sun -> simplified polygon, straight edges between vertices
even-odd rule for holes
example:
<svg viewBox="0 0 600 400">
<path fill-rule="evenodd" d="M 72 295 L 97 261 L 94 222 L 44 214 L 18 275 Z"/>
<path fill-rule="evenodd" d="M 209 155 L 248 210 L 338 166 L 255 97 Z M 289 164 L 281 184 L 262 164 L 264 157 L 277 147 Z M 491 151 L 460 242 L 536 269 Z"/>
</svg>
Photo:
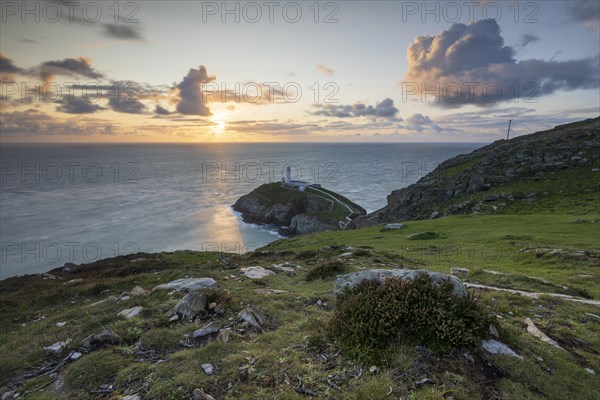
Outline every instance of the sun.
<svg viewBox="0 0 600 400">
<path fill-rule="evenodd" d="M 211 123 L 212 121 L 213 125 L 211 128 L 213 132 L 214 133 L 218 135 L 223 134 L 227 126 L 227 122 L 229 118 L 227 116 L 228 113 L 225 111 L 217 111 L 219 112 L 215 112 L 211 118 Z"/>
</svg>

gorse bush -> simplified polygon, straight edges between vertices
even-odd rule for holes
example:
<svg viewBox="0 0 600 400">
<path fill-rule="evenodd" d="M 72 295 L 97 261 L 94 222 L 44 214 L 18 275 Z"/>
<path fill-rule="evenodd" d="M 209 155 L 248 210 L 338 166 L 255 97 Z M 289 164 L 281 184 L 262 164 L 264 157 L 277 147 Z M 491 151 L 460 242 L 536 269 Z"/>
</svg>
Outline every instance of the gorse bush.
<svg viewBox="0 0 600 400">
<path fill-rule="evenodd" d="M 334 276 L 343 272 L 344 270 L 344 264 L 338 260 L 327 262 L 318 265 L 309 271 L 305 279 L 309 282 L 318 279 L 323 279 Z"/>
<path fill-rule="evenodd" d="M 486 333 L 491 319 L 472 298 L 459 299 L 452 296 L 453 284 L 449 281 L 441 285 L 432 284 L 427 274 L 411 280 L 404 280 L 397 278 L 389 278 L 382 283 L 375 281 L 365 281 L 351 290 L 347 290 L 338 296 L 337 307 L 329 325 L 329 333 L 339 346 L 353 357 L 369 361 L 381 362 L 384 357 L 396 344 L 403 343 L 423 345 L 442 352 L 446 352 L 456 348 L 474 346 Z"/>
</svg>

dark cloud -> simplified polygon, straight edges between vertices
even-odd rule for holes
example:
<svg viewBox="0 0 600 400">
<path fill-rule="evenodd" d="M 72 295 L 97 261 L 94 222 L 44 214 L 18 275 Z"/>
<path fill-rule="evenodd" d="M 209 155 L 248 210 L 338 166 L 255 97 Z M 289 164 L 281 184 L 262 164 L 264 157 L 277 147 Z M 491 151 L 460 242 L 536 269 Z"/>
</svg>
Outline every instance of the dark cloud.
<svg viewBox="0 0 600 400">
<path fill-rule="evenodd" d="M 171 115 L 172 113 L 172 112 L 166 109 L 159 105 L 156 105 L 155 110 L 155 114 L 162 115 Z"/>
<path fill-rule="evenodd" d="M 581 1 L 570 1 L 567 6 L 569 15 L 574 21 L 584 24 L 588 28 L 600 31 L 600 3 L 596 0 L 585 0 Z"/>
<path fill-rule="evenodd" d="M 447 30 L 435 36 L 420 36 L 414 39 L 407 52 L 408 62 L 408 71 L 402 84 L 405 98 L 409 99 L 408 94 L 412 95 L 414 99 L 423 101 L 429 96 L 435 97 L 435 104 L 442 107 L 453 108 L 469 104 L 484 106 L 506 101 L 533 99 L 553 93 L 558 90 L 566 90 L 598 88 L 600 79 L 600 56 L 585 59 L 562 61 L 549 61 L 533 59 L 517 61 L 513 58 L 515 53 L 511 47 L 505 45 L 498 25 L 494 19 L 477 21 L 468 25 L 454 24 Z M 516 87 L 519 91 L 520 99 L 515 99 Z"/>
<path fill-rule="evenodd" d="M 398 110 L 394 105 L 394 100 L 387 98 L 374 106 L 367 106 L 361 103 L 351 104 L 353 105 L 319 104 L 315 106 L 320 109 L 310 114 L 332 117 L 343 118 L 350 118 L 366 116 L 371 117 L 394 118 L 398 112 Z"/>
<path fill-rule="evenodd" d="M 57 111 L 72 114 L 88 114 L 96 112 L 105 109 L 105 108 L 82 97 L 72 97 L 74 98 L 64 100 L 61 105 L 57 107 Z"/>
<path fill-rule="evenodd" d="M 56 75 L 73 76 L 77 76 L 95 79 L 99 79 L 105 76 L 101 73 L 97 72 L 91 65 L 91 59 L 87 57 L 80 57 L 76 59 L 72 58 L 68 58 L 61 60 L 43 62 L 39 67 L 34 69 L 39 72 L 41 78 L 46 82 L 52 81 Z"/>
<path fill-rule="evenodd" d="M 21 73 L 22 69 L 16 66 L 12 60 L 4 55 L 5 54 L 0 53 L 0 82 L 5 83 L 13 83 L 14 81 L 15 75 Z"/>
<path fill-rule="evenodd" d="M 86 93 L 91 97 L 98 93 L 100 98 L 108 99 L 108 104 L 109 108 L 116 112 L 132 114 L 143 114 L 147 112 L 146 106 L 139 100 L 145 100 L 152 99 L 161 95 L 161 88 L 147 85 L 143 85 L 132 81 L 112 81 L 111 84 L 93 86 L 93 90 L 88 90 Z M 74 85 L 74 89 L 86 88 L 84 86 Z"/>
<path fill-rule="evenodd" d="M 536 42 L 540 40 L 540 39 L 537 35 L 527 33 L 521 36 L 521 41 L 519 44 L 519 49 L 521 49 L 530 44 Z"/>
<path fill-rule="evenodd" d="M 210 108 L 206 105 L 202 90 L 202 84 L 215 80 L 215 76 L 209 76 L 206 67 L 201 64 L 198 69 L 191 68 L 188 73 L 176 87 L 178 89 L 179 97 L 179 101 L 176 108 L 178 113 L 189 115 L 194 115 L 207 116 L 211 115 Z"/>
<path fill-rule="evenodd" d="M 29 44 L 39 44 L 41 43 L 35 40 L 24 38 L 20 39 L 21 41 L 21 42 Z"/>
<path fill-rule="evenodd" d="M 138 26 L 130 24 L 120 24 L 108 23 L 104 25 L 104 32 L 105 36 L 106 36 L 122 40 L 143 40 Z"/>
</svg>

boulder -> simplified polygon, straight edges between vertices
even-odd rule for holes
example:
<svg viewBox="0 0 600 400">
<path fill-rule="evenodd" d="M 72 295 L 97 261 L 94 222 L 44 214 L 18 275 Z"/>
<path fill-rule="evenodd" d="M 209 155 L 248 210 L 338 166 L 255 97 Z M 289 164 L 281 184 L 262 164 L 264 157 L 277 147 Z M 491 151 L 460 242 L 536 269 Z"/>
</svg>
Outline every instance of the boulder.
<svg viewBox="0 0 600 400">
<path fill-rule="evenodd" d="M 251 279 L 260 279 L 270 275 L 274 275 L 276 274 L 272 271 L 259 266 L 251 266 L 253 267 L 249 267 L 241 268 L 242 273 L 247 277 Z"/>
<path fill-rule="evenodd" d="M 177 316 L 181 320 L 192 320 L 196 318 L 200 313 L 206 310 L 207 300 L 206 296 L 200 292 L 194 291 L 189 293 L 180 300 L 175 306 L 170 313 L 170 317 Z"/>
<path fill-rule="evenodd" d="M 441 273 L 424 270 L 394 269 L 390 270 L 382 269 L 371 269 L 337 276 L 334 286 L 334 294 L 337 295 L 346 288 L 351 289 L 366 280 L 374 280 L 382 282 L 391 277 L 394 277 L 406 280 L 411 280 L 423 274 L 428 275 L 433 283 L 440 284 L 450 280 L 454 286 L 452 294 L 457 298 L 465 298 L 467 295 L 467 290 L 463 283 L 457 278 L 453 276 Z"/>
<path fill-rule="evenodd" d="M 214 279 L 210 278 L 182 278 L 163 284 L 159 285 L 153 288 L 153 291 L 160 290 L 167 290 L 186 291 L 190 292 L 195 290 L 208 289 L 218 288 L 218 284 Z"/>
</svg>

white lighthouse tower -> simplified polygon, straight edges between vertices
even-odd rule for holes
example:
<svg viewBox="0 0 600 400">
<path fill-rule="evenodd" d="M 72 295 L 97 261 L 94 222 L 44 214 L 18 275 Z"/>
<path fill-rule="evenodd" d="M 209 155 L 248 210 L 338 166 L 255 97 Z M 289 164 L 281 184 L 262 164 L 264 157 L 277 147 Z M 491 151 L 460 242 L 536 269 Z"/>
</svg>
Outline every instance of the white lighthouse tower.
<svg viewBox="0 0 600 400">
<path fill-rule="evenodd" d="M 292 179 L 291 178 L 291 167 L 288 165 L 286 169 L 286 183 L 291 183 Z"/>
</svg>

